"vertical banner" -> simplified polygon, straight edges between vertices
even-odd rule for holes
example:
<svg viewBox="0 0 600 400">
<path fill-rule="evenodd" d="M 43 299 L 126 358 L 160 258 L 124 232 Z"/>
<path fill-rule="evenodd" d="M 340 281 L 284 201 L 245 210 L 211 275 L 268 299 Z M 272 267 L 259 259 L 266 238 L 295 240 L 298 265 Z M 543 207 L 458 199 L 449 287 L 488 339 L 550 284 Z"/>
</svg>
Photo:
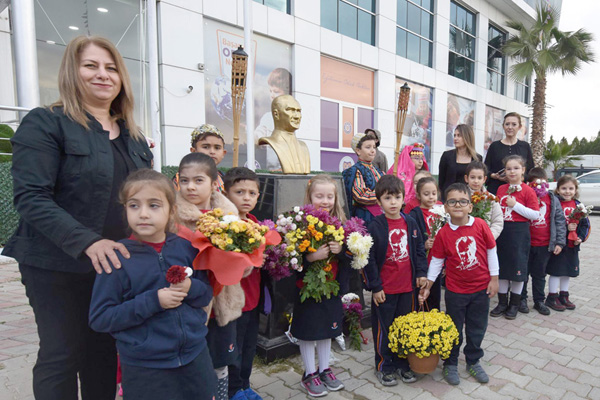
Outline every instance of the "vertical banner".
<svg viewBox="0 0 600 400">
<path fill-rule="evenodd" d="M 233 134 L 231 89 L 231 55 L 244 40 L 242 31 L 244 30 L 204 18 L 205 82 L 205 122 L 217 126 L 224 135 L 226 148 L 228 152 L 222 163 L 223 166 L 231 165 Z M 254 131 L 255 145 L 259 138 L 270 135 L 274 127 L 271 111 L 271 100 L 279 95 L 292 93 L 291 54 L 291 45 L 255 34 L 253 38 L 254 66 L 254 109 L 257 125 Z M 246 158 L 245 111 L 245 106 L 243 106 L 240 131 L 240 159 L 242 166 Z M 267 150 L 264 145 L 256 148 L 257 168 L 267 168 Z M 271 150 L 270 158 L 277 158 Z M 250 100 L 246 97 L 245 102 Z"/>
<path fill-rule="evenodd" d="M 411 88 L 408 110 L 402 137 L 401 148 L 405 146 L 420 143 L 424 145 L 425 149 L 425 159 L 429 165 L 431 162 L 431 150 L 432 116 L 433 92 L 431 88 L 417 84 L 413 82 L 397 78 L 395 84 L 396 106 L 398 101 L 401 86 L 406 82 Z M 394 160 L 388 160 L 391 166 Z"/>
<path fill-rule="evenodd" d="M 448 94 L 447 103 L 446 137 L 446 147 L 450 149 L 454 148 L 453 136 L 456 126 L 460 124 L 466 124 L 473 127 L 474 125 L 475 102 L 452 94 Z"/>
<path fill-rule="evenodd" d="M 484 151 L 483 155 L 484 159 L 491 143 L 495 141 L 500 140 L 504 137 L 503 124 L 503 119 L 505 112 L 502 110 L 486 105 L 485 118 L 484 146 Z"/>
</svg>

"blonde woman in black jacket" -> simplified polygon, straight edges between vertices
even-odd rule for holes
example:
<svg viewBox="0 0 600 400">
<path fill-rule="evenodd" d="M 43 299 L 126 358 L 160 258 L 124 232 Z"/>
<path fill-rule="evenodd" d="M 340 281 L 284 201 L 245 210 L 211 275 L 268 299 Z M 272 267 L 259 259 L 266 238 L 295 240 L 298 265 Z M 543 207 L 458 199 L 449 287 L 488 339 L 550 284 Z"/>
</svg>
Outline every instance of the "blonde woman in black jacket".
<svg viewBox="0 0 600 400">
<path fill-rule="evenodd" d="M 110 335 L 93 332 L 88 325 L 89 304 L 96 274 L 111 272 L 108 260 L 119 269 L 117 251 L 127 258 L 129 254 L 123 245 L 115 242 L 126 237 L 123 210 L 117 199 L 119 187 L 129 173 L 137 169 L 151 166 L 152 155 L 133 118 L 133 95 L 129 78 L 124 62 L 114 45 L 104 38 L 80 36 L 72 40 L 66 47 L 59 73 L 60 100 L 48 107 L 34 109 L 25 117 L 12 140 L 13 156 L 14 203 L 20 215 L 17 231 L 7 244 L 3 254 L 17 258 L 28 298 L 35 315 L 41 345 L 33 372 L 34 395 L 36 399 L 74 400 L 78 398 L 78 376 L 83 399 L 114 399 L 116 388 L 116 352 L 114 342 Z"/>
</svg>

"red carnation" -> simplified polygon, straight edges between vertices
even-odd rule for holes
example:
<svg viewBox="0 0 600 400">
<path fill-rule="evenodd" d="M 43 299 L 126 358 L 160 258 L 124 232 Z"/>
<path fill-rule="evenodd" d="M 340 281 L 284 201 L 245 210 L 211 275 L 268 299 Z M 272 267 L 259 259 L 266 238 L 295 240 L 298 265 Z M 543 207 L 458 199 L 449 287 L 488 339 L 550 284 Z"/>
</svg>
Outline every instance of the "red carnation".
<svg viewBox="0 0 600 400">
<path fill-rule="evenodd" d="M 169 268 L 166 274 L 166 279 L 168 283 L 173 284 L 177 284 L 182 282 L 187 278 L 186 267 L 181 266 L 177 265 L 174 265 Z"/>
</svg>

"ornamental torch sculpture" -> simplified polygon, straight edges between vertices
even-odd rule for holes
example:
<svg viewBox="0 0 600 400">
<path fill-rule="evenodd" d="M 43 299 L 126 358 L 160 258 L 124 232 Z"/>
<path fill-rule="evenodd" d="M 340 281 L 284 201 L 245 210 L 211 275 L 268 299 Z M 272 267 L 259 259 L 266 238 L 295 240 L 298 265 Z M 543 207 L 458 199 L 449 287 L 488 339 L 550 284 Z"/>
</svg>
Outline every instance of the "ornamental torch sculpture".
<svg viewBox="0 0 600 400">
<path fill-rule="evenodd" d="M 238 167 L 239 157 L 239 133 L 241 113 L 243 106 L 246 87 L 246 82 L 248 55 L 243 49 L 244 48 L 240 45 L 237 50 L 232 53 L 232 74 L 231 83 L 232 87 L 231 91 L 233 110 L 233 125 L 234 129 L 233 144 L 233 167 Z"/>
<path fill-rule="evenodd" d="M 401 141 L 403 133 L 404 126 L 407 114 L 409 101 L 410 97 L 410 88 L 405 81 L 405 84 L 400 88 L 400 92 L 398 102 L 397 114 L 396 127 L 396 132 L 397 138 L 395 150 L 393 173 L 397 177 L 398 162 L 399 164 L 400 149 Z"/>
</svg>

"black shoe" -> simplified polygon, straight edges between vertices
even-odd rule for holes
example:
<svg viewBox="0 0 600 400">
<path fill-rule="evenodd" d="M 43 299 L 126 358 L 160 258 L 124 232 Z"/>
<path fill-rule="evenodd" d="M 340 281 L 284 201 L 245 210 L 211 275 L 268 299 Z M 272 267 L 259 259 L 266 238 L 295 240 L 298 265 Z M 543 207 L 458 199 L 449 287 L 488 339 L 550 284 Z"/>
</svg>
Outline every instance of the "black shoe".
<svg viewBox="0 0 600 400">
<path fill-rule="evenodd" d="M 527 299 L 526 298 L 522 298 L 519 305 L 518 312 L 526 314 L 530 312 L 530 310 L 527 303 Z"/>
<path fill-rule="evenodd" d="M 520 294 L 516 294 L 511 292 L 510 295 L 510 301 L 508 307 L 508 308 L 505 313 L 505 318 L 510 320 L 514 320 L 516 318 L 520 304 L 521 304 L 521 298 Z"/>
<path fill-rule="evenodd" d="M 505 313 L 508 307 L 508 295 L 506 294 L 498 293 L 498 305 L 490 312 L 490 316 L 495 317 L 499 317 Z"/>
<path fill-rule="evenodd" d="M 542 302 L 538 302 L 540 301 L 534 303 L 534 309 L 536 309 L 540 314 L 545 315 L 550 315 L 551 312 L 550 311 L 548 307 Z"/>
</svg>

